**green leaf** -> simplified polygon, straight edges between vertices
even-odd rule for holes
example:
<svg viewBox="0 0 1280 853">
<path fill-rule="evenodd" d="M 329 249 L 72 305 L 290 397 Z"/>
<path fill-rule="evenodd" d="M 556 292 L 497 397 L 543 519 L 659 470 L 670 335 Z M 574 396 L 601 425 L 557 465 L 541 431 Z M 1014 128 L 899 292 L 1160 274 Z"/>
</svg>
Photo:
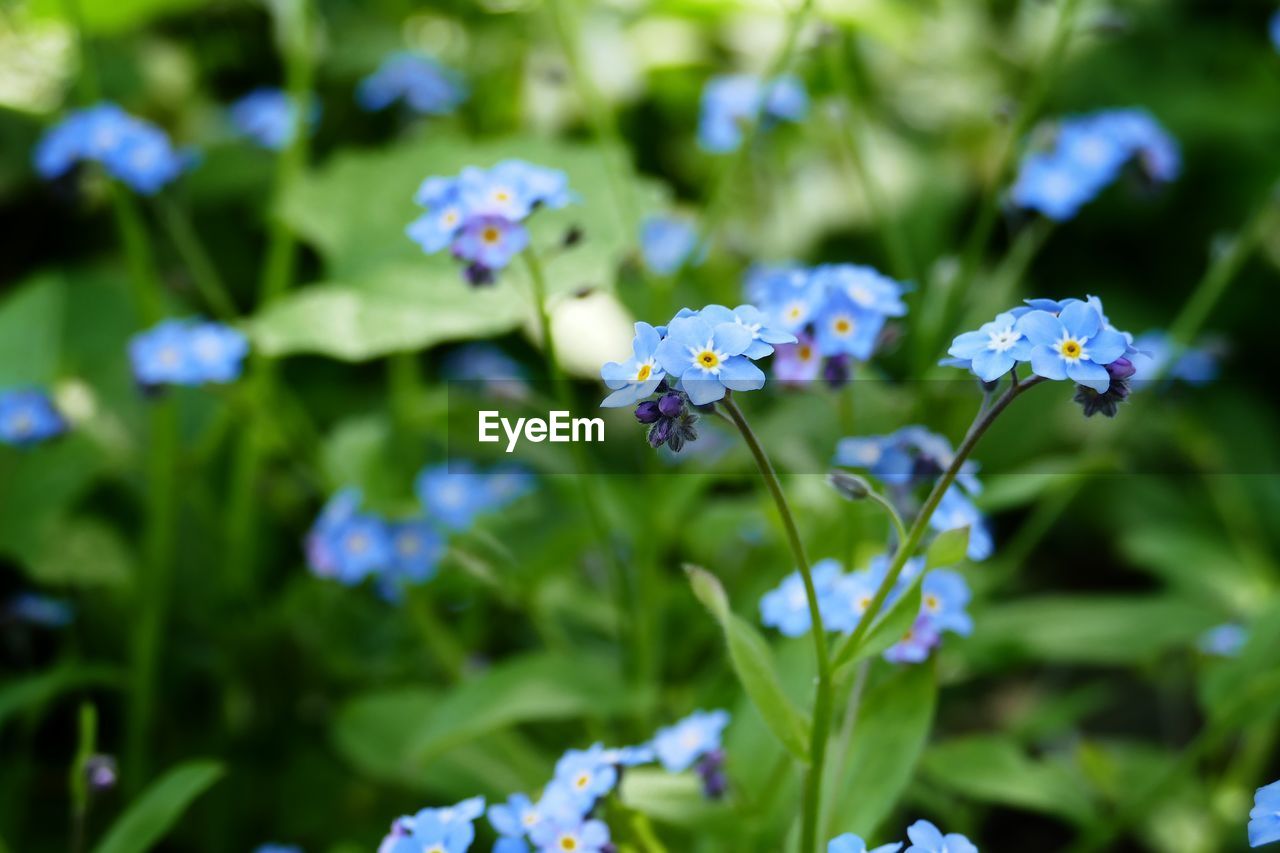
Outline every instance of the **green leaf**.
<svg viewBox="0 0 1280 853">
<path fill-rule="evenodd" d="M 1087 823 L 1094 817 L 1095 808 L 1081 777 L 1063 761 L 1051 759 L 1033 760 L 1012 739 L 1001 735 L 979 735 L 953 739 L 929 748 L 923 759 L 922 769 L 931 782 L 949 790 L 959 797 L 1058 816 L 1076 823 Z"/>
<path fill-rule="evenodd" d="M 121 673 L 114 668 L 105 666 L 73 663 L 58 666 L 33 675 L 7 679 L 0 689 L 0 728 L 11 716 L 28 711 L 38 712 L 40 708 L 63 694 L 84 688 L 118 684 Z"/>
<path fill-rule="evenodd" d="M 570 657 L 547 653 L 524 655 L 497 665 L 483 674 L 463 682 L 442 697 L 422 724 L 410 748 L 411 758 L 421 763 L 452 746 L 513 725 L 537 721 L 562 720 L 630 713 L 645 705 L 651 698 L 628 690 L 614 664 L 605 659 L 580 654 Z"/>
<path fill-rule="evenodd" d="M 1053 596 L 1030 599 L 987 608 L 977 617 L 982 627 L 963 646 L 974 665 L 999 666 L 1011 659 L 1113 665 L 1149 661 L 1168 648 L 1190 646 L 1202 632 L 1218 621 L 1218 616 L 1198 602 L 1163 594 L 1159 595 Z"/>
<path fill-rule="evenodd" d="M 411 200 L 416 188 L 427 175 L 452 175 L 469 165 L 489 165 L 512 156 L 565 171 L 581 202 L 560 210 L 540 210 L 528 220 L 532 246 L 540 253 L 552 295 L 573 292 L 586 287 L 612 289 L 619 264 L 638 238 L 618 215 L 609 172 L 619 160 L 603 148 L 525 137 L 485 142 L 436 132 L 383 150 L 343 153 L 290 189 L 280 213 L 325 259 L 327 282 L 303 288 L 266 308 L 251 324 L 256 347 L 270 355 L 312 352 L 349 360 L 364 360 L 395 352 L 415 350 L 445 341 L 487 337 L 509 332 L 534 319 L 529 302 L 529 284 L 523 264 L 513 263 L 491 288 L 470 288 L 463 282 L 459 266 L 445 251 L 427 257 L 405 234 L 405 227 L 422 212 Z M 569 250 L 556 249 L 573 226 L 584 229 L 583 241 Z M 648 200 L 657 195 L 653 189 L 637 194 Z"/>
<path fill-rule="evenodd" d="M 115 529 L 94 518 L 61 518 L 46 537 L 42 548 L 30 561 L 26 571 L 32 578 L 42 584 L 52 586 L 91 587 L 122 586 L 131 582 L 134 576 L 135 560 L 124 540 Z"/>
<path fill-rule="evenodd" d="M 1276 649 L 1280 648 L 1280 604 L 1257 615 L 1248 626 L 1248 639 L 1238 654 L 1230 659 L 1212 661 L 1199 686 L 1201 703 L 1215 722 L 1237 720 L 1240 725 L 1268 720 L 1280 713 L 1280 674 L 1275 667 Z"/>
<path fill-rule="evenodd" d="M 692 772 L 670 773 L 660 768 L 650 767 L 628 768 L 622 776 L 620 795 L 624 805 L 663 823 L 694 828 L 706 832 L 713 826 L 727 827 L 735 819 L 732 813 L 725 805 L 707 800 L 701 780 Z"/>
<path fill-rule="evenodd" d="M 945 531 L 936 536 L 927 548 L 926 555 L 926 570 L 953 566 L 964 561 L 967 556 L 970 534 L 970 528 L 966 526 Z"/>
<path fill-rule="evenodd" d="M 218 780 L 223 774 L 223 766 L 215 761 L 199 760 L 185 763 L 172 769 L 150 785 L 112 826 L 103 839 L 94 849 L 94 853 L 146 853 L 169 832 L 193 801 Z"/>
<path fill-rule="evenodd" d="M 56 378 L 62 338 L 66 299 L 66 281 L 59 275 L 41 274 L 13 289 L 0 303 L 0 389 L 24 385 L 46 386 Z"/>
<path fill-rule="evenodd" d="M 893 808 L 912 777 L 931 728 L 937 696 L 936 676 L 932 664 L 895 668 L 886 680 L 869 690 L 863 700 L 848 755 L 838 765 L 847 769 L 837 789 L 831 812 L 838 832 L 853 832 L 865 838 L 873 837 L 877 828 Z"/>
<path fill-rule="evenodd" d="M 725 636 L 733 669 L 744 689 L 774 735 L 799 761 L 808 761 L 808 724 L 783 690 L 769 645 L 753 626 L 731 612 L 722 586 L 712 574 L 698 567 L 685 566 L 695 594 L 721 625 Z"/>
<path fill-rule="evenodd" d="M 86 32 L 101 34 L 118 34 L 142 26 L 154 18 L 188 12 L 206 4 L 208 0 L 114 0 L 110 3 L 98 2 L 78 3 L 78 19 L 69 23 L 83 27 Z M 67 6 L 57 0 L 32 0 L 31 6 L 34 13 L 42 17 L 63 17 Z"/>
</svg>

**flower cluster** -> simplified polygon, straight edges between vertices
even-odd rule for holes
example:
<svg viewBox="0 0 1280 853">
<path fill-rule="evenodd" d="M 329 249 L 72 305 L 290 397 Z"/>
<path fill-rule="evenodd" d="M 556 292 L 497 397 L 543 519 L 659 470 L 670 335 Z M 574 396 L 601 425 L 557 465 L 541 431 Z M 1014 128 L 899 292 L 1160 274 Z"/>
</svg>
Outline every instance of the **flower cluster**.
<svg viewBox="0 0 1280 853">
<path fill-rule="evenodd" d="M 497 271 L 506 267 L 513 257 L 529 245 L 529 235 L 523 223 L 532 213 L 541 208 L 560 209 L 574 201 L 566 173 L 513 159 L 503 161 L 487 170 L 468 166 L 456 177 L 428 177 L 418 189 L 414 201 L 427 211 L 408 226 L 405 232 L 428 254 L 448 248 L 455 257 L 466 264 L 465 277 L 472 285 L 491 284 Z"/>
<path fill-rule="evenodd" d="M 964 836 L 958 833 L 943 834 L 934 824 L 926 820 L 918 820 L 907 829 L 911 846 L 907 848 L 906 853 L 978 853 L 978 848 Z M 858 836 L 848 833 L 833 839 L 828 845 L 827 853 L 868 853 L 866 843 Z M 900 841 L 877 847 L 869 853 L 896 853 L 904 846 Z"/>
<path fill-rule="evenodd" d="M 43 392 L 35 389 L 17 389 L 0 392 L 0 444 L 22 447 L 38 444 L 63 434 L 67 429 L 67 422 L 59 412 L 51 398 Z"/>
<path fill-rule="evenodd" d="M 885 652 L 884 659 L 896 663 L 918 663 L 924 661 L 947 630 L 966 637 L 972 630 L 972 621 L 965 609 L 970 598 L 968 586 L 960 575 L 950 570 L 934 569 L 922 578 L 922 604 L 915 623 L 899 642 Z M 821 560 L 812 567 L 812 575 L 818 596 L 819 610 L 825 628 L 829 631 L 848 634 L 855 630 L 887 574 L 890 561 L 889 555 L 880 555 L 865 569 L 845 575 L 838 561 L 831 559 Z M 802 578 L 797 571 L 761 598 L 762 623 L 789 637 L 803 636 L 813 628 Z M 885 603 L 885 609 L 892 606 L 916 581 L 925 566 L 922 557 L 909 560 Z"/>
<path fill-rule="evenodd" d="M 58 178 L 67 173 L 78 163 L 87 161 L 101 164 L 109 174 L 143 195 L 152 195 L 177 178 L 187 166 L 189 158 L 175 149 L 166 133 L 154 124 L 129 114 L 113 103 L 105 102 L 75 111 L 45 133 L 35 149 L 34 160 L 37 172 L 46 179 Z"/>
<path fill-rule="evenodd" d="M 865 470 L 886 485 L 889 498 L 903 515 L 911 514 L 915 505 L 915 497 L 922 487 L 930 487 L 953 462 L 955 455 L 950 442 L 944 437 L 918 425 L 909 425 L 887 435 L 843 438 L 837 445 L 835 463 L 841 466 Z M 967 557 L 976 561 L 987 559 L 993 551 L 992 537 L 985 519 L 971 499 L 982 491 L 976 475 L 977 464 L 968 459 L 961 466 L 954 484 L 945 492 L 930 520 L 930 527 L 938 532 L 967 527 L 970 531 Z"/>
<path fill-rule="evenodd" d="M 783 121 L 801 122 L 808 112 L 809 100 L 802 83 L 792 75 L 780 76 L 767 85 L 757 76 L 746 74 L 715 76 L 706 85 L 702 94 L 698 133 L 698 141 L 703 149 L 712 153 L 732 152 L 741 146 L 745 130 L 757 122 L 764 128 Z"/>
<path fill-rule="evenodd" d="M 649 744 L 611 749 L 598 743 L 585 750 L 570 749 L 557 762 L 554 775 L 536 800 L 523 793 L 512 794 L 505 802 L 488 806 L 487 818 L 499 838 L 493 849 L 496 853 L 564 853 L 602 853 L 613 850 L 609 827 L 595 816 L 598 804 L 616 789 L 626 768 L 659 761 L 668 772 L 678 773 L 696 765 L 709 795 L 723 793 L 721 736 L 730 718 L 725 711 L 697 712 L 667 728 L 660 729 Z M 446 853 L 467 853 L 475 838 L 474 822 L 486 812 L 484 799 L 477 796 L 447 808 L 430 808 L 396 819 L 377 853 L 421 853 L 425 850 Z"/>
<path fill-rule="evenodd" d="M 808 268 L 786 266 L 753 268 L 745 284 L 748 297 L 763 310 L 773 325 L 798 337 L 793 345 L 779 348 L 773 371 L 777 379 L 787 384 L 803 383 L 822 377 L 835 384 L 848 378 L 852 362 L 870 360 L 878 345 L 888 318 L 904 316 L 907 310 L 902 298 L 905 286 L 869 267 L 851 264 L 831 264 Z"/>
<path fill-rule="evenodd" d="M 601 368 L 601 376 L 612 392 L 600 403 L 604 407 L 624 407 L 638 404 L 635 411 L 638 422 L 649 425 L 649 442 L 655 448 L 668 444 L 675 451 L 696 437 L 694 426 L 698 418 L 687 406 L 706 406 L 724 398 L 726 392 L 758 390 L 765 384 L 765 375 L 753 361 L 774 353 L 774 345 L 796 341 L 794 336 L 771 325 L 767 317 L 751 304 L 732 309 L 719 305 L 709 305 L 699 311 L 682 308 L 666 327 L 656 327 L 644 322 L 636 323 L 632 358 L 625 362 L 608 362 Z"/>
<path fill-rule="evenodd" d="M 1063 300 L 1029 299 L 1026 304 L 1003 313 L 974 332 L 966 332 L 955 338 L 942 364 L 968 369 L 984 382 L 994 382 L 1021 363 L 1029 363 L 1032 374 L 1050 380 L 1071 380 L 1078 385 L 1077 401 L 1081 402 L 1086 416 L 1101 413 L 1109 417 L 1116 415 L 1117 405 L 1128 397 L 1130 390 L 1128 381 L 1136 371 L 1132 358 L 1139 354 L 1131 336 L 1114 328 L 1110 323 L 1098 298 L 1090 295 L 1086 301 L 1072 298 Z"/>
<path fill-rule="evenodd" d="M 1150 114 L 1140 109 L 1116 109 L 1060 120 L 1050 149 L 1032 151 L 1023 160 L 1010 195 L 1017 207 L 1036 211 L 1053 220 L 1064 221 L 1073 218 L 1081 207 L 1094 198 L 1116 179 L 1127 165 L 1134 164 L 1149 183 L 1162 184 L 1175 180 L 1180 169 L 1180 156 L 1177 144 Z"/>
<path fill-rule="evenodd" d="M 222 384 L 234 381 L 241 375 L 244 360 L 249 352 L 249 340 L 240 332 L 224 324 L 196 319 L 170 319 L 132 337 L 128 349 L 134 377 L 145 389 L 169 385 L 198 386 L 211 383 Z"/>
<path fill-rule="evenodd" d="M 1248 824 L 1248 834 L 1250 845 L 1256 847 L 1269 843 L 1280 841 L 1280 780 L 1255 790 L 1255 804 L 1250 813 L 1250 820 Z"/>
<path fill-rule="evenodd" d="M 356 585 L 368 578 L 374 578 L 382 595 L 395 601 L 404 585 L 423 583 L 433 577 L 444 550 L 447 532 L 467 529 L 478 515 L 503 508 L 532 489 L 532 476 L 522 469 L 507 466 L 483 474 L 461 463 L 426 468 L 417 476 L 416 489 L 420 503 L 420 513 L 410 518 L 391 521 L 362 508 L 363 496 L 357 488 L 343 489 L 330 498 L 305 538 L 305 548 L 311 570 L 320 577 L 330 578 L 347 585 Z"/>
<path fill-rule="evenodd" d="M 356 98 L 360 106 L 367 111 L 382 110 L 401 100 L 410 111 L 418 114 L 441 115 L 452 113 L 467 97 L 467 90 L 457 74 L 431 58 L 410 53 L 397 53 L 386 57 L 377 70 L 362 80 L 357 89 Z"/>
<path fill-rule="evenodd" d="M 305 117 L 300 117 L 298 107 L 289 94 L 277 88 L 259 88 L 242 97 L 230 107 L 229 115 L 233 125 L 239 133 L 264 148 L 277 151 L 284 149 L 291 144 L 303 118 L 308 126 L 314 126 L 319 120 L 321 109 L 318 102 L 312 102 Z"/>
</svg>

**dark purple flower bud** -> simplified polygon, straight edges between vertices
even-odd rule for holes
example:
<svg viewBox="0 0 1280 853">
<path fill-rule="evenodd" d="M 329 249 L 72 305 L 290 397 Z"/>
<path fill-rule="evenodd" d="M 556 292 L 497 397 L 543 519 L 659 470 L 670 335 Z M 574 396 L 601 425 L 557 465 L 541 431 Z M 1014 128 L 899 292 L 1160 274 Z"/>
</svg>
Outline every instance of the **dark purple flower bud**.
<svg viewBox="0 0 1280 853">
<path fill-rule="evenodd" d="M 658 401 L 647 400 L 638 404 L 634 413 L 637 420 L 643 424 L 652 424 L 659 420 L 661 414 Z"/>
<path fill-rule="evenodd" d="M 704 755 L 697 763 L 696 770 L 702 780 L 704 793 L 708 799 L 715 800 L 722 799 L 728 790 L 728 781 L 724 769 L 725 754 L 723 750 L 718 749 Z"/>
<path fill-rule="evenodd" d="M 465 279 L 470 286 L 475 287 L 490 285 L 494 283 L 495 279 L 494 271 L 490 268 L 478 263 L 473 262 L 464 267 L 463 274 Z"/>
<path fill-rule="evenodd" d="M 647 437 L 650 446 L 655 449 L 659 448 L 669 440 L 675 431 L 675 423 L 674 419 L 662 418 L 652 425 L 649 430 Z"/>
<path fill-rule="evenodd" d="M 1113 380 L 1125 380 L 1133 376 L 1137 369 L 1130 360 L 1124 357 L 1121 357 L 1104 367 Z"/>
<path fill-rule="evenodd" d="M 847 355 L 839 355 L 828 358 L 823 367 L 823 378 L 831 389 L 838 389 L 848 382 L 851 374 L 851 361 Z"/>
<path fill-rule="evenodd" d="M 673 392 L 664 395 L 656 402 L 659 410 L 664 417 L 675 418 L 679 416 L 684 412 L 685 406 L 683 395 Z"/>
<path fill-rule="evenodd" d="M 1127 379 L 1113 378 L 1107 391 L 1101 393 L 1082 385 L 1077 386 L 1074 400 L 1081 405 L 1085 416 L 1090 417 L 1096 414 L 1101 414 L 1108 418 L 1115 417 L 1118 412 L 1119 404 L 1125 401 L 1129 396 L 1131 389 Z"/>
<path fill-rule="evenodd" d="M 118 779 L 117 765 L 114 757 L 107 755 L 93 755 L 87 759 L 85 766 L 85 773 L 90 789 L 96 792 L 104 792 L 114 787 Z"/>
<path fill-rule="evenodd" d="M 581 242 L 584 236 L 584 231 L 579 225 L 572 225 L 566 232 L 562 240 L 562 244 L 564 248 L 570 248 L 575 246 Z"/>
</svg>

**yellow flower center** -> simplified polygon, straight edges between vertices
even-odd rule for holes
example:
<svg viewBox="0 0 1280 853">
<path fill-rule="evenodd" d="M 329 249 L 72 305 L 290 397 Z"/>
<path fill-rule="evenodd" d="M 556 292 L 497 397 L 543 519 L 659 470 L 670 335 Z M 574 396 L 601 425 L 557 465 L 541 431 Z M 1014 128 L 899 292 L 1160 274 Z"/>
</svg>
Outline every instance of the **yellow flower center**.
<svg viewBox="0 0 1280 853">
<path fill-rule="evenodd" d="M 858 613 L 864 613 L 868 608 L 872 600 L 870 596 L 865 595 L 858 597 L 857 604 Z"/>
<path fill-rule="evenodd" d="M 496 244 L 500 239 L 500 231 L 494 227 L 486 227 L 481 234 L 481 239 L 488 244 Z"/>
<path fill-rule="evenodd" d="M 585 789 L 591 780 L 591 775 L 585 772 L 580 774 L 575 778 L 574 783 L 575 787 L 580 790 Z"/>
<path fill-rule="evenodd" d="M 561 850 L 568 851 L 576 851 L 579 847 L 579 843 L 575 837 L 566 835 L 561 837 L 559 841 L 559 846 Z"/>
<path fill-rule="evenodd" d="M 808 361 L 812 359 L 813 353 L 811 346 L 806 345 L 801 345 L 798 350 L 798 356 L 801 361 Z"/>
<path fill-rule="evenodd" d="M 849 334 L 853 328 L 853 324 L 852 319 L 842 316 L 835 319 L 833 323 L 833 327 L 836 333 L 842 336 Z"/>
<path fill-rule="evenodd" d="M 641 365 L 638 370 L 636 376 L 636 381 L 645 381 L 652 375 L 652 366 L 646 363 Z"/>
<path fill-rule="evenodd" d="M 499 189 L 494 192 L 493 196 L 496 201 L 503 202 L 510 200 L 511 196 L 507 190 L 503 189 Z"/>
<path fill-rule="evenodd" d="M 1082 353 L 1082 346 L 1078 340 L 1068 338 L 1060 343 L 1059 348 L 1061 355 L 1065 358 L 1074 360 L 1079 358 Z"/>
<path fill-rule="evenodd" d="M 937 612 L 940 608 L 940 602 L 936 595 L 929 594 L 924 597 L 924 604 L 927 609 L 932 612 Z"/>
<path fill-rule="evenodd" d="M 716 367 L 720 362 L 718 355 L 712 350 L 707 349 L 699 353 L 697 357 L 697 361 L 703 368 L 708 369 Z"/>
</svg>

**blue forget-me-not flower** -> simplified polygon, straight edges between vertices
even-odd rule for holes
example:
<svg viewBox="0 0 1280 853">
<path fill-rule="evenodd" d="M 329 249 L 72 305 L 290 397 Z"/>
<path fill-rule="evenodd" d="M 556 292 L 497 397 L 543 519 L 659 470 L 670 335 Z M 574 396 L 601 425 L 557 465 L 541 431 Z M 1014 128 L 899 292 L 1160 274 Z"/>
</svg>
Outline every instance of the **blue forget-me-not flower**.
<svg viewBox="0 0 1280 853">
<path fill-rule="evenodd" d="M 240 376 L 249 348 L 248 338 L 242 333 L 221 323 L 192 319 L 170 319 L 134 336 L 129 343 L 129 355 L 135 378 L 142 386 L 151 387 L 169 385 L 197 386 L 211 383 L 222 384 L 232 382 Z"/>
<path fill-rule="evenodd" d="M 908 837 L 912 843 L 905 853 L 978 853 L 978 848 L 964 836 L 958 833 L 943 834 L 934 824 L 926 820 L 918 820 L 908 828 Z"/>
<path fill-rule="evenodd" d="M 190 157 L 175 149 L 167 134 L 154 124 L 131 115 L 114 103 L 104 102 L 71 113 L 43 135 L 34 152 L 35 167 L 42 177 L 49 179 L 61 177 L 82 161 L 101 163 L 106 172 L 140 194 L 153 195 L 180 175 L 190 162 Z"/>
<path fill-rule="evenodd" d="M 730 719 L 729 714 L 723 710 L 697 711 L 671 726 L 660 729 L 653 738 L 653 749 L 664 768 L 670 772 L 681 772 L 689 768 L 701 757 L 721 748 L 722 734 Z"/>
<path fill-rule="evenodd" d="M 452 113 L 466 98 L 468 93 L 458 74 L 430 57 L 407 53 L 397 53 L 386 57 L 377 70 L 362 80 L 357 87 L 356 98 L 362 108 L 369 111 L 379 111 L 400 100 L 411 112 L 428 115 L 442 115 Z"/>
<path fill-rule="evenodd" d="M 827 853 L 897 853 L 903 846 L 901 842 L 897 842 L 883 845 L 868 851 L 865 841 L 860 837 L 851 833 L 847 833 L 831 840 L 828 844 Z"/>
<path fill-rule="evenodd" d="M 269 150 L 279 151 L 291 145 L 300 124 L 310 128 L 318 121 L 321 109 L 318 102 L 311 101 L 304 115 L 299 115 L 299 109 L 291 95 L 281 89 L 265 87 L 253 91 L 234 102 L 229 110 L 229 117 L 237 132 L 260 146 Z"/>
<path fill-rule="evenodd" d="M 800 80 L 790 75 L 780 76 L 767 85 L 758 77 L 746 73 L 713 77 L 706 85 L 702 94 L 698 133 L 698 141 L 703 149 L 712 153 L 725 153 L 735 150 L 742 144 L 744 130 L 758 121 L 763 129 L 782 121 L 800 122 L 808 112 L 808 97 Z"/>
<path fill-rule="evenodd" d="M 68 425 L 51 398 L 45 392 L 32 388 L 22 388 L 0 392 L 0 444 L 22 447 L 32 446 L 58 436 L 67 431 Z"/>
<path fill-rule="evenodd" d="M 1255 790 L 1254 806 L 1251 810 L 1248 831 L 1249 842 L 1251 846 L 1256 847 L 1273 842 L 1280 841 L 1280 780 Z"/>
</svg>

